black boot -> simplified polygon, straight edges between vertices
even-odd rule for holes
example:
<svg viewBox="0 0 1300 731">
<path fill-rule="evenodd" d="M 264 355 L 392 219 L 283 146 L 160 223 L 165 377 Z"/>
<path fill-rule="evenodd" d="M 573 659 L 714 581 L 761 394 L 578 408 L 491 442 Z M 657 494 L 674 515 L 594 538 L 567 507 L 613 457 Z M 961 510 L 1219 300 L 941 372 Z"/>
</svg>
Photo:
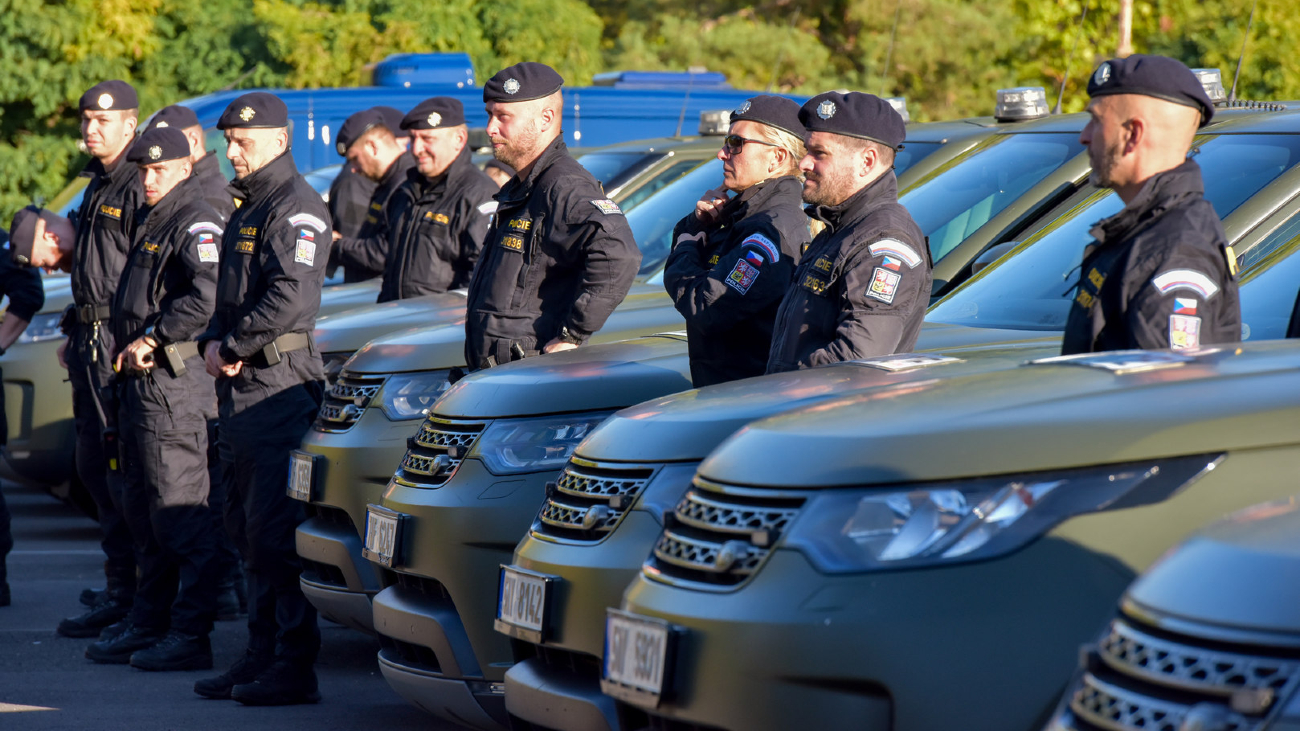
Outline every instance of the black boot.
<svg viewBox="0 0 1300 731">
<path fill-rule="evenodd" d="M 103 629 L 126 618 L 131 606 L 131 601 L 120 598 L 115 594 L 110 592 L 103 595 L 98 603 L 80 616 L 63 619 L 56 628 L 59 634 L 66 637 L 81 638 L 98 637 Z"/>
<path fill-rule="evenodd" d="M 131 626 L 129 619 L 124 619 L 104 628 L 98 637 L 98 641 L 108 641 L 120 635 Z"/>
<path fill-rule="evenodd" d="M 251 683 L 237 685 L 232 689 L 231 698 L 246 705 L 275 706 L 316 703 L 321 700 L 314 671 L 310 664 L 292 662 L 281 659 L 272 664 Z"/>
<path fill-rule="evenodd" d="M 196 681 L 194 687 L 195 693 L 206 698 L 217 699 L 230 699 L 233 686 L 253 682 L 272 662 L 273 656 L 255 654 L 251 651 L 246 651 L 245 655 L 233 664 L 230 669 L 221 675 Z"/>
<path fill-rule="evenodd" d="M 85 656 L 96 663 L 107 664 L 128 664 L 133 653 L 154 646 L 163 638 L 163 634 L 157 631 L 132 625 L 113 638 L 92 643 L 85 651 Z"/>
<path fill-rule="evenodd" d="M 98 590 L 90 588 L 84 588 L 79 596 L 80 603 L 88 607 L 93 607 L 96 603 L 107 591 L 107 589 L 102 589 Z"/>
<path fill-rule="evenodd" d="M 238 619 L 241 613 L 241 604 L 235 586 L 233 584 L 220 586 L 217 601 L 217 621 L 232 621 Z"/>
<path fill-rule="evenodd" d="M 152 647 L 138 651 L 130 656 L 130 665 L 142 670 L 155 671 L 200 670 L 212 669 L 213 659 L 208 635 L 190 635 L 173 630 Z"/>
</svg>

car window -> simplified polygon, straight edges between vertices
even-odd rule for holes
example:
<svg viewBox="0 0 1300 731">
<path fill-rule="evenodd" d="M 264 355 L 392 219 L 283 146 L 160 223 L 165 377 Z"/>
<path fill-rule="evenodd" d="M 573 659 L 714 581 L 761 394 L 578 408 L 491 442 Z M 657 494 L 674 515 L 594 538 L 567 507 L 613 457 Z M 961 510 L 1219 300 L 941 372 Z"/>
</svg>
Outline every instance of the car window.
<svg viewBox="0 0 1300 731">
<path fill-rule="evenodd" d="M 676 160 L 658 173 L 651 179 L 637 187 L 631 193 L 617 200 L 620 206 L 625 212 L 630 211 L 662 189 L 708 161 L 708 158 L 690 158 Z"/>
<path fill-rule="evenodd" d="M 228 180 L 233 180 L 235 176 L 235 171 L 226 156 L 227 146 L 224 136 L 224 132 L 213 127 L 204 130 L 205 147 L 210 153 L 216 156 L 222 175 Z"/>
<path fill-rule="evenodd" d="M 606 190 L 611 190 L 624 184 L 648 165 L 662 157 L 662 153 L 648 153 L 644 151 L 628 151 L 624 152 L 593 152 L 582 154 L 575 159 L 600 182 Z"/>
<path fill-rule="evenodd" d="M 896 175 L 902 175 L 906 170 L 944 145 L 943 143 L 935 142 L 917 142 L 907 141 L 895 156 L 894 168 Z"/>
<path fill-rule="evenodd" d="M 1031 188 L 1082 151 L 1076 135 L 1052 133 L 995 135 L 966 154 L 941 167 L 905 192 L 900 198 L 929 240 L 933 258 L 937 261 Z"/>
<path fill-rule="evenodd" d="M 643 276 L 655 272 L 664 262 L 670 250 L 672 234 L 675 224 L 694 209 L 695 204 L 703 193 L 721 184 L 723 175 L 721 160 L 712 159 L 667 186 L 627 213 L 627 219 L 642 254 L 642 262 L 639 275 Z"/>
<path fill-rule="evenodd" d="M 1089 231 L 1095 223 L 1122 210 L 1123 204 L 1111 191 L 1097 191 L 983 271 L 932 309 L 927 318 L 937 322 L 984 327 L 1043 330 L 1063 330 L 1084 247 L 1092 240 Z M 1204 139 L 1193 156 L 1202 169 L 1206 197 L 1222 219 L 1300 160 L 1300 135 L 1222 135 Z"/>
<path fill-rule="evenodd" d="M 1252 249 L 1250 253 L 1265 251 L 1267 255 L 1255 258 L 1247 270 L 1243 264 L 1243 274 L 1240 281 L 1241 311 L 1243 326 L 1242 340 L 1280 339 L 1285 337 L 1293 307 L 1300 292 L 1300 256 L 1293 255 L 1300 247 L 1300 215 L 1295 215 Z"/>
</svg>

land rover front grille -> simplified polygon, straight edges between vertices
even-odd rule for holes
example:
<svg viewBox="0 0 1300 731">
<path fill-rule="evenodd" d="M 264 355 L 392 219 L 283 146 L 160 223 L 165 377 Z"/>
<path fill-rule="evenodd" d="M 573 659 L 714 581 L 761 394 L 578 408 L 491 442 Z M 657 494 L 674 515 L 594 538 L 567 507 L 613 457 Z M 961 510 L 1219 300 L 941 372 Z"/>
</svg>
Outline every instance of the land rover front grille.
<svg viewBox="0 0 1300 731">
<path fill-rule="evenodd" d="M 423 422 L 417 434 L 408 441 L 408 449 L 394 476 L 397 482 L 406 486 L 425 488 L 439 487 L 450 479 L 485 427 L 486 423 L 445 419 L 431 415 Z"/>
<path fill-rule="evenodd" d="M 643 568 L 647 577 L 668 583 L 686 583 L 702 588 L 727 589 L 742 583 L 759 570 L 778 539 L 797 515 L 804 501 L 802 497 L 783 492 L 731 487 L 696 478 L 691 488 L 677 505 Z"/>
<path fill-rule="evenodd" d="M 315 429 L 327 432 L 346 432 L 360 417 L 383 385 L 386 376 L 356 376 L 345 372 L 328 387 L 315 423 Z"/>
<path fill-rule="evenodd" d="M 1300 679 L 1300 656 L 1282 657 L 1269 651 L 1171 635 L 1140 628 L 1124 619 L 1116 619 L 1097 647 L 1097 652 L 1071 692 L 1065 727 L 1085 731 L 1178 731 L 1188 728 L 1214 728 L 1223 731 L 1254 731 L 1261 728 L 1274 702 L 1287 697 Z"/>
<path fill-rule="evenodd" d="M 532 527 L 534 535 L 577 542 L 594 543 L 602 539 L 616 528 L 655 472 L 653 467 L 612 463 L 600 463 L 575 457 L 571 459 L 555 484 L 548 488 L 548 494 Z"/>
</svg>

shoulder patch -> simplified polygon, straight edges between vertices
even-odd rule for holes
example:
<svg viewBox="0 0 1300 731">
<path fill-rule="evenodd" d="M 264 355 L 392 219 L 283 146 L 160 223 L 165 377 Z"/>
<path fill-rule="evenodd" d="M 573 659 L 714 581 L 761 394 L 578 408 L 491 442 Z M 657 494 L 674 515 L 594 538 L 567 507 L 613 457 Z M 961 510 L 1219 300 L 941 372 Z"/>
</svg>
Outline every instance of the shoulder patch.
<svg viewBox="0 0 1300 731">
<path fill-rule="evenodd" d="M 316 250 L 315 238 L 312 232 L 309 228 L 303 228 L 299 230 L 296 242 L 294 262 L 298 263 L 302 263 L 310 266 L 314 266 L 314 257 Z"/>
<path fill-rule="evenodd" d="M 1152 283 L 1162 294 L 1167 294 L 1175 290 L 1184 289 L 1191 291 L 1205 299 L 1211 299 L 1219 290 L 1218 285 L 1206 275 L 1198 271 L 1187 269 L 1178 269 L 1165 272 L 1153 278 Z"/>
<path fill-rule="evenodd" d="M 1175 350 L 1198 348 L 1200 343 L 1201 318 L 1193 315 L 1173 314 L 1169 320 L 1169 331 L 1170 347 Z"/>
<path fill-rule="evenodd" d="M 598 200 L 592 200 L 591 203 L 601 212 L 606 215 L 618 214 L 622 213 L 621 209 L 614 201 L 607 199 L 602 199 Z"/>
<path fill-rule="evenodd" d="M 200 262 L 205 263 L 219 263 L 219 249 L 216 243 L 214 243 L 209 235 L 205 234 L 200 237 L 197 247 Z"/>
<path fill-rule="evenodd" d="M 870 297 L 891 305 L 894 300 L 899 282 L 902 274 L 880 267 L 876 267 L 873 272 L 872 282 L 865 294 Z"/>
<path fill-rule="evenodd" d="M 223 228 L 219 225 L 213 222 L 204 221 L 192 224 L 186 231 L 190 234 L 195 234 L 205 232 L 211 233 L 220 236 L 223 232 Z"/>
<path fill-rule="evenodd" d="M 752 285 L 759 275 L 759 270 L 743 260 L 739 260 L 725 280 L 727 284 L 738 292 L 743 296 L 748 292 Z"/>
<path fill-rule="evenodd" d="M 313 215 L 305 213 L 301 213 L 290 217 L 288 220 L 291 225 L 296 228 L 310 227 L 314 229 L 319 233 L 325 233 L 328 227 L 323 220 Z"/>
<path fill-rule="evenodd" d="M 889 256 L 900 260 L 910 268 L 916 268 L 924 259 L 910 246 L 895 239 L 885 239 L 869 245 L 869 251 L 872 256 Z"/>
<path fill-rule="evenodd" d="M 490 215 L 496 212 L 499 205 L 498 201 L 492 200 L 478 206 L 477 209 L 482 215 Z"/>
<path fill-rule="evenodd" d="M 774 263 L 778 262 L 780 258 L 780 251 L 776 244 L 762 234 L 754 233 L 745 238 L 740 245 L 743 247 L 751 247 L 755 248 L 763 254 L 769 262 Z"/>
</svg>

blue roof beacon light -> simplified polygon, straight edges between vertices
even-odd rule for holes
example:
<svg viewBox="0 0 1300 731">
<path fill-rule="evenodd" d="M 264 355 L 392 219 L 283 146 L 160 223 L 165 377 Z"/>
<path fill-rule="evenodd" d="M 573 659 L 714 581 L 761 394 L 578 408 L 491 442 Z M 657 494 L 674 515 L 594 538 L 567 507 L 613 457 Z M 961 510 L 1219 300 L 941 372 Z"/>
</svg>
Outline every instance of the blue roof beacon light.
<svg viewBox="0 0 1300 731">
<path fill-rule="evenodd" d="M 1197 77 L 1211 102 L 1216 105 L 1227 101 L 1227 94 L 1223 85 L 1221 71 L 1216 68 L 1199 68 L 1191 70 Z"/>
<path fill-rule="evenodd" d="M 451 86 L 462 88 L 475 86 L 475 74 L 473 64 L 468 54 L 461 52 L 451 53 L 417 53 L 393 54 L 373 66 L 370 71 L 372 85 L 405 88 L 436 85 Z"/>
<path fill-rule="evenodd" d="M 997 91 L 994 118 L 999 122 L 1007 122 L 1020 121 L 1049 116 L 1049 110 L 1045 91 L 1043 87 L 1016 87 Z"/>
</svg>

